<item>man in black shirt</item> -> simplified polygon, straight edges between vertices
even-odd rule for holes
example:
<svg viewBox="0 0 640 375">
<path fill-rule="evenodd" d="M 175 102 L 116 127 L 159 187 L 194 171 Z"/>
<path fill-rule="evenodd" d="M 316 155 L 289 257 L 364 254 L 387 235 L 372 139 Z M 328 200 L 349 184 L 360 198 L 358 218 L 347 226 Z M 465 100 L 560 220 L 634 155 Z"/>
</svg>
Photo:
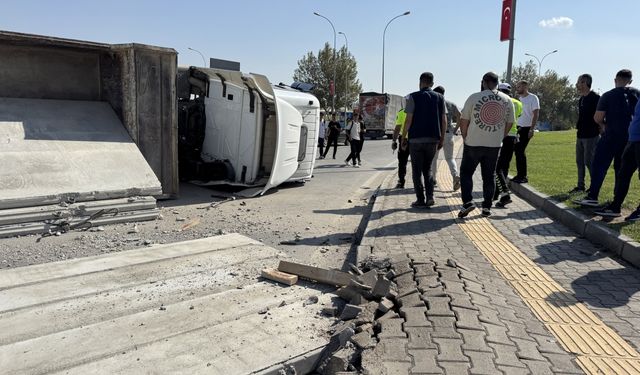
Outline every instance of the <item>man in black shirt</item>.
<svg viewBox="0 0 640 375">
<path fill-rule="evenodd" d="M 325 149 L 323 157 L 327 157 L 326 156 L 332 144 L 333 146 L 333 159 L 335 159 L 336 155 L 338 139 L 340 132 L 340 124 L 336 120 L 336 114 L 332 114 L 332 120 L 328 123 L 329 133 L 327 145 Z"/>
<path fill-rule="evenodd" d="M 599 125 L 594 121 L 594 116 L 600 96 L 591 90 L 592 80 L 592 76 L 588 74 L 583 74 L 578 77 L 576 85 L 577 91 L 580 95 L 578 106 L 578 120 L 576 126 L 577 130 L 576 151 L 576 159 L 578 175 L 577 186 L 569 193 L 583 192 L 585 189 L 585 169 L 588 169 L 591 180 L 592 173 L 591 166 L 597 143 L 600 138 L 600 134 Z"/>
</svg>

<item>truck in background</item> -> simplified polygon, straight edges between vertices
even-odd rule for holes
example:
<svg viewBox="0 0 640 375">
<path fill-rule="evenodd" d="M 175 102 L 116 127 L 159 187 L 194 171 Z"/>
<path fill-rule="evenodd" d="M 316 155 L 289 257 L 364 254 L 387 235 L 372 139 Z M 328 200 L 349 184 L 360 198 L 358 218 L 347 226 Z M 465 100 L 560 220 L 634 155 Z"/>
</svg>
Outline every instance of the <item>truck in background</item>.
<svg viewBox="0 0 640 375">
<path fill-rule="evenodd" d="M 372 139 L 385 136 L 391 139 L 395 125 L 395 121 L 398 111 L 404 107 L 404 97 L 397 95 L 372 92 L 360 93 L 359 100 L 359 110 L 362 116 L 367 129 L 366 135 Z"/>
</svg>

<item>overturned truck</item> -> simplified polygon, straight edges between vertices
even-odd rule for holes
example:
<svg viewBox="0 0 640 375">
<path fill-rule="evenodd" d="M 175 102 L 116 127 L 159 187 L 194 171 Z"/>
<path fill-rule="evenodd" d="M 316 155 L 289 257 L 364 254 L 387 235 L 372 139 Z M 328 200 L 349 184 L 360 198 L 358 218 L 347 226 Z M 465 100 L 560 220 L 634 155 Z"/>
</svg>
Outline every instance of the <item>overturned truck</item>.
<svg viewBox="0 0 640 375">
<path fill-rule="evenodd" d="M 0 203 L 0 237 L 37 233 L 56 233 L 92 225 L 155 219 L 158 214 L 156 199 L 178 197 L 180 178 L 204 184 L 226 183 L 254 187 L 247 195 L 258 195 L 285 181 L 305 181 L 311 177 L 314 165 L 319 119 L 319 106 L 316 97 L 284 86 L 272 86 L 265 76 L 218 69 L 196 68 L 182 69 L 178 72 L 176 50 L 138 44 L 106 44 L 0 31 Z"/>
<path fill-rule="evenodd" d="M 271 188 L 287 181 L 305 181 L 311 178 L 315 161 L 319 118 L 319 102 L 313 95 L 301 92 L 285 86 L 272 86 L 265 76 L 253 73 L 249 74 L 228 70 L 191 67 L 187 69 L 179 68 L 178 81 L 179 115 L 179 146 L 181 178 L 203 185 L 226 184 L 254 187 L 248 194 L 262 194 Z"/>
</svg>

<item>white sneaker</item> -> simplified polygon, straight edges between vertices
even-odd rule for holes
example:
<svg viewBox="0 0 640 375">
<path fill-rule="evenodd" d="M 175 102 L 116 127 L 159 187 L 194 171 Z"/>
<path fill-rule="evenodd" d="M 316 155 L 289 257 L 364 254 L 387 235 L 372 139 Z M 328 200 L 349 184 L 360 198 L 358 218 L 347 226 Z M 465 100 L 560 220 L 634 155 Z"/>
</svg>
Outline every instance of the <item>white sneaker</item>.
<svg viewBox="0 0 640 375">
<path fill-rule="evenodd" d="M 348 166 L 350 165 L 350 162 L 345 160 L 345 165 Z"/>
<path fill-rule="evenodd" d="M 356 164 L 354 164 L 353 167 L 356 168 L 360 168 L 360 165 Z"/>
</svg>

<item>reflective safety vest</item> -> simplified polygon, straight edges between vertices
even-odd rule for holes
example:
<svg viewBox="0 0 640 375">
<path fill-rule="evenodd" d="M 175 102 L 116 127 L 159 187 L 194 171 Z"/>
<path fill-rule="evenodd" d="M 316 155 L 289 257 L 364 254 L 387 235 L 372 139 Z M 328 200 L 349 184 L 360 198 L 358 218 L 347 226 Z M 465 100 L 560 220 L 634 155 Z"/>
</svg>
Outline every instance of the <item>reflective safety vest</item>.
<svg viewBox="0 0 640 375">
<path fill-rule="evenodd" d="M 404 109 L 402 109 L 397 113 L 395 125 L 396 124 L 401 126 L 399 135 L 402 136 L 404 129 L 405 122 L 406 118 L 406 113 Z"/>
<path fill-rule="evenodd" d="M 522 115 L 523 110 L 523 106 L 522 102 L 517 99 L 513 98 L 510 99 L 512 100 L 514 107 L 514 122 L 509 132 L 508 136 L 517 136 L 517 122 L 518 118 Z"/>
</svg>

